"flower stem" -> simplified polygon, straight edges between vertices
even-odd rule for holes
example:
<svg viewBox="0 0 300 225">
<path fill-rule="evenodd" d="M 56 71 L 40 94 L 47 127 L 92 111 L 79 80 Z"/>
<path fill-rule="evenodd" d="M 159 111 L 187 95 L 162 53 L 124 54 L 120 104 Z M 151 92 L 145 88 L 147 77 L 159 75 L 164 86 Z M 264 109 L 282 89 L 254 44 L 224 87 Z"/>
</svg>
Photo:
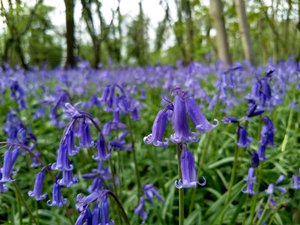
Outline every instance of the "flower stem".
<svg viewBox="0 0 300 225">
<path fill-rule="evenodd" d="M 32 213 L 30 208 L 28 206 L 22 195 L 20 190 L 17 184 L 15 183 L 17 182 L 12 182 L 15 188 L 16 192 L 19 197 L 18 197 L 23 204 L 27 211 L 29 216 L 33 222 L 34 224 L 38 225 L 38 223 Z M 19 216 L 22 217 L 22 215 Z"/>
<path fill-rule="evenodd" d="M 128 114 L 127 118 L 128 122 L 130 138 L 131 138 L 132 147 L 133 157 L 135 169 L 136 177 L 137 181 L 138 197 L 139 199 L 139 196 L 142 196 L 142 190 L 141 186 L 139 173 L 137 163 L 135 147 L 134 136 L 133 138 L 132 127 L 131 120 L 129 114 Z"/>
<path fill-rule="evenodd" d="M 179 225 L 184 225 L 184 190 L 185 189 L 181 188 L 179 190 Z M 178 171 L 179 179 L 182 180 L 181 163 L 181 154 L 182 148 L 181 144 L 179 144 L 177 145 L 178 161 Z"/>
<path fill-rule="evenodd" d="M 111 195 L 117 204 L 119 209 L 121 212 L 123 218 L 126 224 L 126 225 L 130 225 L 130 223 L 126 213 L 121 203 L 118 198 L 113 192 L 109 191 L 108 190 L 108 194 Z"/>
</svg>

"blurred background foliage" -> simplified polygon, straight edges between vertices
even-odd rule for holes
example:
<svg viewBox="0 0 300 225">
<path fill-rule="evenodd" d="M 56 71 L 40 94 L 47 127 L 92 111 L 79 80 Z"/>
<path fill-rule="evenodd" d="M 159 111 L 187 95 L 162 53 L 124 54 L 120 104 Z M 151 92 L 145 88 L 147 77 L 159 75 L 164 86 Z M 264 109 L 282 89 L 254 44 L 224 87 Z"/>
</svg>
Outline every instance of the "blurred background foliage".
<svg viewBox="0 0 300 225">
<path fill-rule="evenodd" d="M 120 0 L 117 8 L 111 9 L 112 18 L 105 18 L 103 5 L 101 0 L 65 0 L 65 15 L 61 15 L 69 25 L 62 29 L 52 23 L 51 13 L 55 8 L 46 4 L 43 0 L 31 1 L 31 5 L 26 0 L 0 0 L 0 19 L 4 22 L 0 34 L 0 62 L 2 66 L 7 63 L 13 66 L 18 65 L 28 70 L 29 65 L 40 67 L 46 65 L 51 68 L 61 65 L 70 66 L 75 66 L 78 59 L 87 60 L 93 67 L 135 65 L 143 66 L 150 64 L 170 64 L 175 65 L 179 59 L 186 64 L 192 61 L 212 62 L 220 59 L 228 63 L 247 59 L 258 65 L 266 63 L 271 56 L 275 61 L 284 60 L 293 54 L 299 59 L 300 55 L 300 0 L 252 0 L 246 1 L 212 0 L 208 1 L 192 0 L 161 0 L 159 3 L 164 12 L 163 19 L 154 27 L 155 33 L 155 38 L 150 38 L 149 33 L 151 19 L 147 13 L 147 9 L 143 7 L 143 0 L 139 4 L 139 13 L 135 16 L 122 14 Z M 241 3 L 244 10 L 246 32 L 248 27 L 249 35 L 251 60 L 247 55 L 243 42 L 244 31 L 238 15 L 238 7 Z M 228 49 L 228 60 L 219 55 L 223 48 L 218 42 L 218 38 L 224 39 Z M 74 23 L 74 16 L 80 16 L 80 20 L 84 26 L 84 30 L 78 28 L 78 24 Z M 218 23 L 223 20 L 226 33 L 218 32 Z M 81 10 L 80 15 L 74 15 L 74 6 L 78 4 Z"/>
</svg>

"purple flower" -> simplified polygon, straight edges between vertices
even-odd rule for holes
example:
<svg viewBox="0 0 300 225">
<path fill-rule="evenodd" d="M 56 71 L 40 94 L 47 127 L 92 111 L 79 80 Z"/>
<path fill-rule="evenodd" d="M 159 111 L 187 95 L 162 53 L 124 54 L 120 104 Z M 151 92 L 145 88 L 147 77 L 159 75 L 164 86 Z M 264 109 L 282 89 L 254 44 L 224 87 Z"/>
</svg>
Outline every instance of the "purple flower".
<svg viewBox="0 0 300 225">
<path fill-rule="evenodd" d="M 144 185 L 143 189 L 144 193 L 147 197 L 148 201 L 153 205 L 153 201 L 152 200 L 154 196 L 160 200 L 162 202 L 164 202 L 164 199 L 163 198 L 152 184 L 148 184 Z"/>
<path fill-rule="evenodd" d="M 68 151 L 68 155 L 71 156 L 75 155 L 79 153 L 79 148 L 75 146 L 74 141 L 74 132 L 72 128 L 71 128 L 67 134 L 66 133 L 66 137 L 65 141 L 67 146 Z"/>
<path fill-rule="evenodd" d="M 267 159 L 265 155 L 266 146 L 264 145 L 260 145 L 258 149 L 258 154 L 260 162 L 261 161 L 263 161 Z"/>
<path fill-rule="evenodd" d="M 29 196 L 36 199 L 37 201 L 44 200 L 46 198 L 47 194 L 42 194 L 42 189 L 45 176 L 45 175 L 44 171 L 40 171 L 37 175 L 36 178 L 33 191 L 29 191 L 28 193 L 28 197 Z"/>
<path fill-rule="evenodd" d="M 41 164 L 38 159 L 40 158 L 40 152 L 38 151 L 36 151 L 34 155 L 36 156 L 34 157 L 32 157 L 32 165 L 31 163 L 30 167 L 36 168 L 40 166 Z"/>
<path fill-rule="evenodd" d="M 62 179 L 58 180 L 59 185 L 63 186 L 70 187 L 75 184 L 78 183 L 78 177 L 76 176 L 72 176 L 72 171 L 69 171 L 66 170 L 62 171 Z"/>
<path fill-rule="evenodd" d="M 167 147 L 168 145 L 168 140 L 163 141 L 165 131 L 167 124 L 168 119 L 167 118 L 167 114 L 166 110 L 160 110 L 157 115 L 154 121 L 152 128 L 152 133 L 144 138 L 144 142 L 147 144 L 153 143 L 154 146 Z"/>
<path fill-rule="evenodd" d="M 227 116 L 223 118 L 222 121 L 224 124 L 237 123 L 239 123 L 239 120 L 236 118 L 228 116 Z"/>
<path fill-rule="evenodd" d="M 19 153 L 19 149 L 17 148 L 13 150 L 13 151 L 9 149 L 4 154 L 4 161 L 2 171 L 2 177 L 0 181 L 1 182 L 10 182 L 14 181 L 10 178 L 10 176 L 13 171 L 13 167 L 15 162 L 17 158 Z"/>
<path fill-rule="evenodd" d="M 251 167 L 255 168 L 258 167 L 259 163 L 259 156 L 257 152 L 253 152 L 251 155 Z"/>
<path fill-rule="evenodd" d="M 189 151 L 186 147 L 186 145 L 183 145 L 183 149 L 181 153 L 181 166 L 182 180 L 177 180 L 175 181 L 175 185 L 178 189 L 185 188 L 196 187 L 197 185 L 198 184 L 202 186 L 206 185 L 206 181 L 204 177 L 203 178 L 203 183 L 200 183 L 198 180 L 196 171 L 195 162 L 192 152 Z"/>
<path fill-rule="evenodd" d="M 0 182 L 0 193 L 6 192 L 8 189 L 4 183 Z M 0 168 L 0 180 L 2 180 L 2 168 Z"/>
<path fill-rule="evenodd" d="M 179 95 L 184 93 L 179 90 L 179 93 L 176 94 L 174 100 L 174 110 L 172 120 L 173 130 L 174 128 L 175 133 L 171 135 L 170 140 L 175 143 L 177 143 L 198 142 L 199 138 L 196 133 L 191 132 L 189 131 L 188 122 L 186 114 L 186 108 L 184 99 Z"/>
<path fill-rule="evenodd" d="M 269 146 L 267 145 L 274 146 L 274 128 L 272 120 L 268 117 L 266 116 L 262 118 L 262 119 L 265 125 L 262 129 L 261 131 L 260 144 L 262 145 Z"/>
<path fill-rule="evenodd" d="M 300 189 L 300 183 L 299 176 L 297 175 L 293 175 L 292 180 L 292 188 L 296 189 Z"/>
<path fill-rule="evenodd" d="M 286 193 L 286 188 L 276 186 L 272 183 L 270 183 L 266 191 L 267 194 L 272 195 L 273 195 L 273 194 L 275 190 L 275 189 L 279 191 L 283 194 Z M 279 184 L 280 183 L 284 180 L 285 176 L 284 175 L 280 175 L 275 184 Z"/>
<path fill-rule="evenodd" d="M 138 206 L 134 211 L 134 212 L 136 215 L 140 215 L 141 219 L 142 217 L 143 222 L 146 221 L 147 217 L 148 217 L 148 213 L 146 213 L 144 208 L 145 206 L 145 200 L 144 196 L 142 196 L 139 201 L 139 205 Z"/>
<path fill-rule="evenodd" d="M 110 154 L 106 152 L 105 144 L 105 140 L 102 134 L 100 132 L 98 135 L 99 138 L 96 144 L 97 146 L 97 156 L 93 156 L 93 159 L 99 161 L 104 161 L 110 158 Z"/>
<path fill-rule="evenodd" d="M 113 221 L 109 219 L 109 208 L 108 197 L 106 193 L 102 198 L 101 201 L 101 224 L 104 225 L 113 225 L 114 223 Z"/>
<path fill-rule="evenodd" d="M 248 170 L 248 178 L 244 180 L 247 182 L 247 187 L 242 190 L 242 192 L 247 194 L 254 195 L 256 193 L 253 188 L 254 188 L 254 184 L 256 184 L 255 169 L 256 168 L 250 167 Z"/>
<path fill-rule="evenodd" d="M 248 99 L 248 112 L 247 110 L 246 116 L 250 118 L 253 117 L 260 115 L 265 112 L 263 111 L 265 110 L 255 110 L 257 109 L 257 105 L 254 99 Z"/>
<path fill-rule="evenodd" d="M 248 147 L 250 144 L 252 140 L 249 136 L 248 138 L 247 132 L 245 128 L 241 126 L 238 126 L 237 132 L 238 134 L 239 139 L 237 145 L 240 147 Z"/>
<path fill-rule="evenodd" d="M 56 181 L 53 187 L 52 196 L 52 203 L 49 199 L 47 202 L 47 205 L 50 206 L 55 206 L 59 208 L 66 204 L 67 203 L 67 199 L 65 199 L 62 197 L 60 185 Z"/>
<path fill-rule="evenodd" d="M 70 162 L 68 158 L 67 145 L 63 143 L 64 144 L 60 144 L 58 152 L 57 159 L 56 163 L 53 163 L 51 167 L 52 170 L 69 170 L 69 171 L 73 169 L 73 166 Z"/>
<path fill-rule="evenodd" d="M 75 225 L 78 225 L 91 224 L 92 217 L 89 207 L 87 207 L 83 210 L 82 210 L 80 214 L 75 223 Z M 92 223 L 93 225 L 95 224 L 93 223 Z"/>
<path fill-rule="evenodd" d="M 90 134 L 90 130 L 89 126 L 85 121 L 84 119 L 80 124 L 79 130 L 79 134 L 80 138 L 79 145 L 81 148 L 88 148 L 93 146 L 93 142 Z"/>
<path fill-rule="evenodd" d="M 78 194 L 76 200 L 76 209 L 80 211 L 82 211 L 90 204 L 100 198 L 103 194 L 103 192 L 92 192 L 91 194 L 85 197 L 82 197 L 82 194 Z"/>
<path fill-rule="evenodd" d="M 218 124 L 218 120 L 214 119 L 214 120 L 216 123 L 217 124 L 212 124 L 208 122 L 208 121 L 202 113 L 196 102 L 194 98 L 190 96 L 188 96 L 185 100 L 185 107 L 186 105 L 187 112 L 191 120 L 196 127 L 196 130 L 201 133 L 205 133 L 215 128 Z"/>
</svg>

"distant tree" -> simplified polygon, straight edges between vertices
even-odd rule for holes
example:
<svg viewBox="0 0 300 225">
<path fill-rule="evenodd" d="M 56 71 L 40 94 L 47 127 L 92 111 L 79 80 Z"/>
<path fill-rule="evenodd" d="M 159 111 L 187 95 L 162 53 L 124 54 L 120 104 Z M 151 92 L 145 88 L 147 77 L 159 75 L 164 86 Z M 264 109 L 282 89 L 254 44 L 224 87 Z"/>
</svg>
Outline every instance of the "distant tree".
<svg viewBox="0 0 300 225">
<path fill-rule="evenodd" d="M 235 0 L 235 4 L 238 18 L 239 27 L 242 43 L 243 48 L 244 52 L 244 57 L 249 61 L 252 63 L 255 63 L 254 55 L 252 45 L 250 32 L 249 25 L 247 19 L 246 9 L 244 0 Z"/>
<path fill-rule="evenodd" d="M 132 22 L 128 27 L 128 31 L 127 36 L 128 40 L 127 45 L 127 61 L 134 59 L 138 65 L 147 65 L 148 63 L 149 48 L 147 31 L 148 29 L 149 19 L 145 17 L 142 6 L 142 2 L 139 2 L 139 13 L 136 19 L 132 21 Z"/>
<path fill-rule="evenodd" d="M 15 64 L 20 63 L 23 68 L 28 69 L 27 63 L 25 59 L 25 55 L 22 44 L 22 40 L 30 28 L 33 20 L 36 14 L 37 7 L 42 3 L 42 0 L 37 1 L 33 8 L 30 9 L 28 14 L 25 12 L 27 7 L 21 7 L 21 1 L 17 0 L 14 4 L 11 0 L 8 1 L 9 5 L 9 9 L 5 9 L 4 6 L 3 1 L 1 0 L 1 14 L 4 16 L 8 30 L 4 45 L 4 50 L 2 56 L 2 63 L 8 63 Z M 19 61 L 15 61 L 15 57 L 9 57 L 15 54 L 19 57 Z"/>
<path fill-rule="evenodd" d="M 223 12 L 223 6 L 221 0 L 210 0 L 210 13 L 213 21 L 213 25 L 216 30 L 217 34 L 216 35 L 217 47 L 218 55 L 219 59 L 223 61 L 226 64 L 231 64 L 231 56 L 230 56 L 228 40 L 226 31 L 225 26 L 225 22 Z"/>
<path fill-rule="evenodd" d="M 74 8 L 75 0 L 64 0 L 65 5 L 65 9 L 66 29 L 66 35 L 67 51 L 67 55 L 65 65 L 66 68 L 70 67 L 74 67 L 76 65 L 75 56 L 74 58 L 75 41 L 75 37 L 74 33 L 75 29 L 74 16 Z"/>
</svg>

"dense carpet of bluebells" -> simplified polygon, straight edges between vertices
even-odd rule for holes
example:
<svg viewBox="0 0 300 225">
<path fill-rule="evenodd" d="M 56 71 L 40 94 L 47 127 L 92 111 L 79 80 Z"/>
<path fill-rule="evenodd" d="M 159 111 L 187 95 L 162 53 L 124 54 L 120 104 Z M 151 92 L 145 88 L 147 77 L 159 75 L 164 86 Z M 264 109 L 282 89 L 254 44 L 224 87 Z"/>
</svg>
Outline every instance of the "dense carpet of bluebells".
<svg viewBox="0 0 300 225">
<path fill-rule="evenodd" d="M 300 87 L 300 64 L 291 59 L 275 63 L 271 61 L 266 65 L 255 68 L 245 62 L 226 67 L 220 63 L 209 65 L 194 62 L 186 67 L 179 63 L 175 66 L 156 66 L 94 70 L 86 62 L 81 62 L 77 69 L 33 70 L 12 69 L 8 66 L 0 72 L 0 109 L 1 115 L 0 148 L 0 224 L 102 224 L 285 224 L 300 224 L 300 160 L 298 156 L 300 137 L 299 91 Z"/>
</svg>

